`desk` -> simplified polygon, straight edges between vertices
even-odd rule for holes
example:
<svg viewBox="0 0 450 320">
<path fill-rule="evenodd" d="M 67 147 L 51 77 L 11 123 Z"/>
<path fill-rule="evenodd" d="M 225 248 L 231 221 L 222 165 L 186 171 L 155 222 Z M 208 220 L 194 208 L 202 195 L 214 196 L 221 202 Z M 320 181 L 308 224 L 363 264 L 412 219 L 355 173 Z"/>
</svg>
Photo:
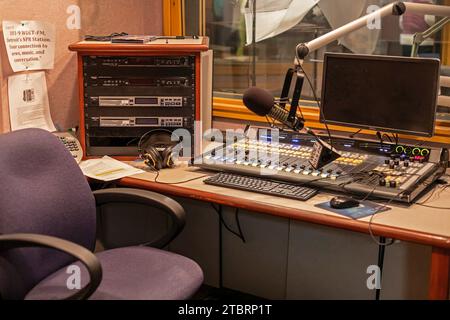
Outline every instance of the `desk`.
<svg viewBox="0 0 450 320">
<path fill-rule="evenodd" d="M 213 174 L 193 167 L 182 167 L 173 169 L 162 170 L 158 178 L 158 182 L 154 182 L 155 173 L 146 173 L 121 179 L 118 184 L 122 186 L 146 189 L 170 195 L 229 206 L 266 214 L 347 230 L 368 234 L 370 217 L 355 220 L 315 207 L 314 205 L 328 200 L 333 196 L 323 192 L 306 202 L 297 201 L 283 198 L 282 204 L 278 197 L 207 185 L 202 182 L 206 177 L 202 176 Z M 390 205 L 391 210 L 377 214 L 373 219 L 371 228 L 374 235 L 415 243 L 427 245 L 432 247 L 430 278 L 428 293 L 430 299 L 447 299 L 449 290 L 450 250 L 450 210 L 428 208 L 417 205 L 409 207 L 403 207 L 399 205 Z M 433 206 L 442 207 L 450 207 L 450 190 L 445 190 L 439 198 L 426 203 Z M 196 178 L 200 179 L 180 184 L 166 184 L 189 180 Z"/>
</svg>

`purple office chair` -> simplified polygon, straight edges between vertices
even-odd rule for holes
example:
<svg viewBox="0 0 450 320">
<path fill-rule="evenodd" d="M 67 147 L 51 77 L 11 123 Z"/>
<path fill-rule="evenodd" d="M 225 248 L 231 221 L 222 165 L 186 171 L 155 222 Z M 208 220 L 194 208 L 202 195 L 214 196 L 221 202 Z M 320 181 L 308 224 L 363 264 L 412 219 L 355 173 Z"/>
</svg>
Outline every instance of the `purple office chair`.
<svg viewBox="0 0 450 320">
<path fill-rule="evenodd" d="M 79 167 L 59 139 L 52 134 L 39 129 L 28 129 L 0 135 L 0 299 L 114 299 L 153 300 L 186 299 L 191 298 L 203 282 L 203 272 L 195 262 L 185 257 L 159 249 L 164 247 L 177 236 L 184 226 L 185 216 L 183 208 L 175 201 L 162 195 L 143 190 L 116 188 L 92 192 Z M 96 238 L 96 208 L 115 203 L 128 203 L 148 206 L 150 213 L 155 207 L 168 214 L 171 219 L 171 228 L 164 236 L 148 245 L 117 248 L 93 254 Z"/>
</svg>

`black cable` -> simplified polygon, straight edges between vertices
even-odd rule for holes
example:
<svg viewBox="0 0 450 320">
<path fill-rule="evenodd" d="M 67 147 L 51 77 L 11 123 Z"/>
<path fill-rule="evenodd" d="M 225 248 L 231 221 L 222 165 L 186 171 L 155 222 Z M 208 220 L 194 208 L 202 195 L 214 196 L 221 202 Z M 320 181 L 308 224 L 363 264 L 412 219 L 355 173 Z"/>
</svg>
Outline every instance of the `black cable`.
<svg viewBox="0 0 450 320">
<path fill-rule="evenodd" d="M 242 230 L 239 217 L 239 208 L 235 208 L 235 219 L 239 232 L 240 236 L 241 234 L 241 240 L 244 242 L 242 243 L 246 243 L 246 241 L 243 233 Z"/>
<path fill-rule="evenodd" d="M 361 129 L 360 129 L 355 132 L 349 135 L 349 138 L 353 138 L 359 133 L 363 130 Z"/>
<path fill-rule="evenodd" d="M 297 65 L 299 66 L 305 76 L 313 94 L 315 100 L 319 108 L 319 113 L 326 128 L 328 135 L 328 136 L 330 143 L 331 148 L 333 151 L 333 141 L 331 135 L 331 133 L 325 118 L 323 114 L 323 112 L 321 112 L 321 103 L 317 96 L 317 95 L 310 79 L 308 75 L 301 64 Z"/>
<path fill-rule="evenodd" d="M 377 130 L 376 135 L 380 141 L 380 148 L 383 148 L 383 141 L 384 143 L 383 138 L 383 134 L 382 136 L 381 132 L 378 131 Z"/>
<path fill-rule="evenodd" d="M 386 139 L 390 141 L 389 142 L 393 143 L 391 142 L 393 142 L 391 138 L 388 134 L 384 133 L 383 132 L 382 137 L 388 138 Z"/>
<path fill-rule="evenodd" d="M 450 210 L 450 207 L 441 207 L 433 206 L 422 204 L 417 203 L 417 205 L 428 208 L 443 210 Z"/>
<path fill-rule="evenodd" d="M 219 205 L 219 208 L 216 208 L 214 204 L 212 202 L 211 205 L 218 215 L 221 223 L 228 231 L 240 239 L 241 239 L 242 242 L 245 243 L 245 239 L 242 233 L 239 233 L 231 229 L 228 225 L 224 220 L 223 217 L 222 207 L 223 206 Z M 242 231 L 240 227 L 240 223 L 239 222 L 238 227 L 239 231 L 242 232 Z"/>
<path fill-rule="evenodd" d="M 386 238 L 384 237 L 380 237 L 380 243 L 383 243 L 383 245 L 379 245 L 378 248 L 378 265 L 380 272 L 380 283 L 381 285 L 383 271 L 384 263 L 385 252 L 386 244 Z M 377 288 L 376 291 L 376 293 L 375 300 L 378 301 L 380 300 L 381 288 Z"/>
</svg>

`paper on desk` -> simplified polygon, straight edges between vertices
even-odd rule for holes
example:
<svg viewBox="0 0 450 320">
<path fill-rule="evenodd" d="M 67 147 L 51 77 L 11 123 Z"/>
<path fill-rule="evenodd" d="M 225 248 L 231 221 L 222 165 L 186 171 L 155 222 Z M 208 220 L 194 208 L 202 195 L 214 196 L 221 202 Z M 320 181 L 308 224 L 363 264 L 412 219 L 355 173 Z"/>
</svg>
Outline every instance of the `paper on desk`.
<svg viewBox="0 0 450 320">
<path fill-rule="evenodd" d="M 104 158 L 97 159 L 93 159 L 81 162 L 80 167 L 85 176 L 98 180 L 105 181 L 111 181 L 123 178 L 129 176 L 146 172 L 136 168 L 107 156 L 102 157 Z"/>
<path fill-rule="evenodd" d="M 256 3 L 256 42 L 258 42 L 273 37 L 286 31 L 297 25 L 312 8 L 317 4 L 319 0 L 258 0 Z M 248 0 L 247 5 L 244 9 L 246 32 L 246 45 L 251 44 L 253 41 L 252 33 L 253 19 L 253 1 Z"/>
<path fill-rule="evenodd" d="M 45 72 L 36 72 L 34 73 L 27 73 L 8 77 L 8 87 L 9 109 L 11 125 L 11 130 L 16 130 L 28 128 L 39 128 L 53 132 L 56 130 L 50 114 Z"/>
<path fill-rule="evenodd" d="M 5 45 L 10 64 L 14 72 L 46 69 L 53 69 L 54 64 L 55 46 L 55 29 L 54 25 L 45 22 L 37 21 L 3 21 L 2 25 L 3 29 Z"/>
</svg>

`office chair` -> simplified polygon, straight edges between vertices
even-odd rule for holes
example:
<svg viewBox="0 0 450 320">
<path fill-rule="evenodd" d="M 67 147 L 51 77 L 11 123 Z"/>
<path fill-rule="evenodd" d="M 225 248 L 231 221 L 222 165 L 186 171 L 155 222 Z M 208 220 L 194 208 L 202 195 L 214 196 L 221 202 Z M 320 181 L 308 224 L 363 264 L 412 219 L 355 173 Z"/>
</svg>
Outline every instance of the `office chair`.
<svg viewBox="0 0 450 320">
<path fill-rule="evenodd" d="M 184 226 L 185 216 L 183 208 L 174 200 L 159 194 L 142 190 L 117 188 L 100 190 L 92 192 L 84 176 L 73 158 L 59 139 L 52 134 L 40 129 L 27 129 L 0 135 L 0 295 L 2 299 L 126 299 L 146 300 L 187 299 L 193 296 L 203 281 L 203 272 L 195 262 L 187 258 L 161 249 L 177 236 Z M 96 238 L 96 208 L 116 203 L 128 203 L 148 206 L 150 212 L 156 207 L 170 216 L 171 226 L 165 235 L 147 245 L 118 248 L 93 254 Z"/>
</svg>

